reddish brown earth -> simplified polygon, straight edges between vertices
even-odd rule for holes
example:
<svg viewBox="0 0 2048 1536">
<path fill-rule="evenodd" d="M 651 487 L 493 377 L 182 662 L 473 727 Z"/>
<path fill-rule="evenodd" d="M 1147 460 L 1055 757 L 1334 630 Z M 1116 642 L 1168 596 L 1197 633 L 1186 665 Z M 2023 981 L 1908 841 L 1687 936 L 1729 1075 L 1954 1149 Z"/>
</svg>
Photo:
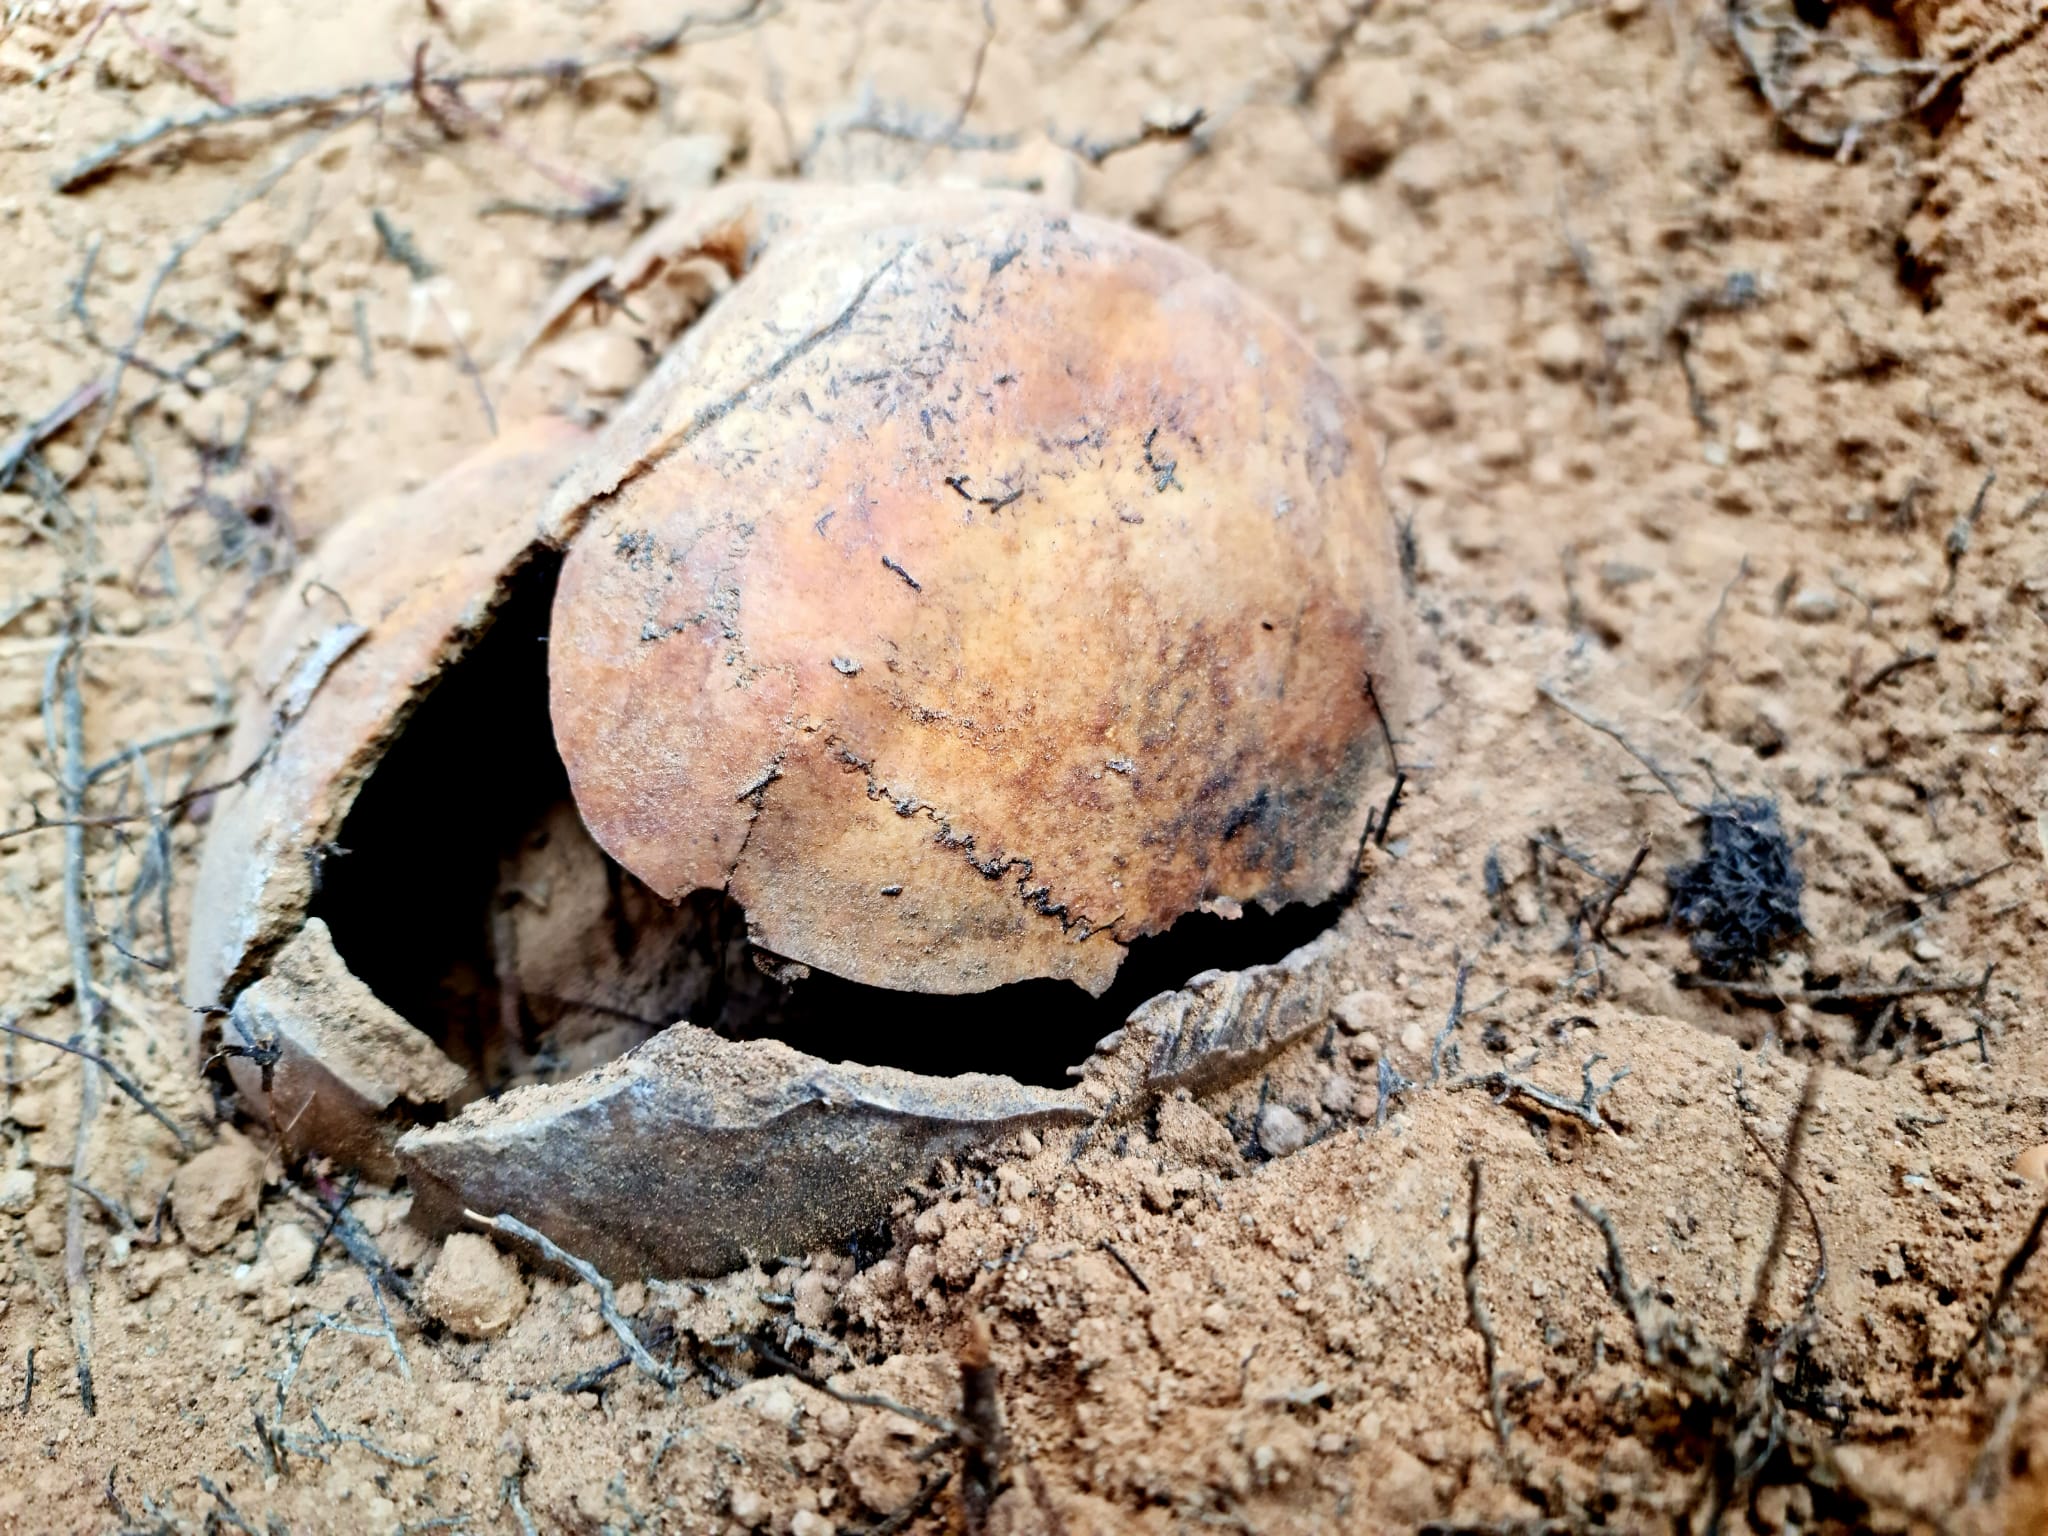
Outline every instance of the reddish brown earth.
<svg viewBox="0 0 2048 1536">
<path fill-rule="evenodd" d="M 420 1308 L 379 1296 L 320 1208 L 343 1176 L 279 1161 L 274 1133 L 192 1072 L 178 972 L 204 808 L 0 839 L 0 1020 L 63 1039 L 85 1020 L 192 1149 L 95 1074 L 80 1157 L 80 1061 L 17 1037 L 0 1052 L 0 1528 L 42 1531 L 964 1529 L 970 1458 L 926 1424 L 777 1371 L 762 1341 L 847 1395 L 960 1416 L 962 1350 L 985 1323 L 1006 1436 L 989 1527 L 1003 1532 L 1702 1529 L 1731 1492 L 1722 1528 L 2036 1531 L 2048 1517 L 2041 1274 L 2031 1265 L 1991 1304 L 2045 1194 L 2048 1038 L 2041 1025 L 2048 448 L 2048 41 L 2014 0 L 1862 6 L 1389 0 L 1378 5 L 1119 2 L 961 3 L 769 6 L 635 61 L 409 90 L 407 73 L 615 56 L 680 13 L 538 0 L 375 0 L 330 10 L 199 0 L 113 11 L 37 1 L 0 19 L 0 443 L 27 442 L 0 505 L 0 818 L 61 817 L 66 776 L 170 732 L 192 732 L 94 780 L 87 816 L 128 816 L 233 772 L 219 722 L 298 557 L 356 505 L 423 483 L 521 415 L 608 412 L 702 295 L 672 290 L 517 356 L 557 282 L 720 174 L 1019 184 L 1180 241 L 1284 308 L 1352 390 L 1384 447 L 1387 497 L 1413 535 L 1409 598 L 1425 682 L 1404 750 L 1413 783 L 1342 934 L 1347 991 L 1328 1028 L 1243 1085 L 1166 1104 L 1123 1134 L 1011 1144 L 932 1173 L 863 1252 L 792 1255 L 701 1285 L 610 1278 L 678 1385 L 623 1367 L 591 1288 L 413 1227 L 405 1193 L 363 1186 L 348 1209 Z M 1548 692 L 1630 738 L 1696 804 L 1726 790 L 1776 798 L 1806 879 L 1806 936 L 1744 992 L 1678 986 L 1696 959 L 1666 921 L 1665 872 L 1698 847 L 1692 813 Z M 63 191 L 52 177 L 154 117 L 363 80 L 397 81 L 375 111 L 296 112 L 174 135 Z M 1502 1084 L 1509 1076 L 1571 1104 L 1592 1057 L 1596 1126 Z M 544 218 L 613 184 L 628 190 L 611 220 Z M 93 1414 L 80 1400 L 76 1299 L 89 1300 Z M 1606 1215 L 1641 1308 L 1630 1316 L 1600 1228 L 1574 1202 Z M 1456 1064 L 1429 1066 L 1466 967 Z M 1200 129 L 1091 159 L 1200 106 Z"/>
</svg>

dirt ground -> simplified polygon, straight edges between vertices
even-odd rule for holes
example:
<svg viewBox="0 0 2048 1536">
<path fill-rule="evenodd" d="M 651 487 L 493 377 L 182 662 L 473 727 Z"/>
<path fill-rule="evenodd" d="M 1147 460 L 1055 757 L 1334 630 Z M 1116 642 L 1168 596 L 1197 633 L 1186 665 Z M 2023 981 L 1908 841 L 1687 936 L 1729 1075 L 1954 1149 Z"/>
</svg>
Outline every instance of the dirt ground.
<svg viewBox="0 0 2048 1536">
<path fill-rule="evenodd" d="M 2020 0 L 1549 0 L 1031 0 L 744 4 L 696 19 L 650 0 L 366 0 L 318 7 L 243 0 L 13 0 L 0 33 L 0 1022 L 63 1040 L 90 1026 L 162 1121 L 70 1055 L 14 1035 L 0 1049 L 0 1529 L 27 1531 L 871 1531 L 966 1529 L 977 1458 L 961 1445 L 962 1353 L 986 1324 L 1005 1429 L 988 1527 L 1004 1532 L 2048 1529 L 2047 1265 L 2024 1263 L 2048 1170 L 2048 1031 L 2041 1026 L 2048 577 L 2048 36 Z M 645 372 L 641 350 L 585 340 L 513 357 L 555 281 L 723 175 L 1016 184 L 1179 240 L 1283 307 L 1354 389 L 1383 444 L 1427 688 L 1403 734 L 1409 793 L 1335 939 L 1344 992 L 1329 1024 L 1250 1081 L 1164 1105 L 1121 1135 L 1022 1139 L 933 1172 L 864 1243 L 684 1286 L 619 1275 L 618 1307 L 680 1379 L 669 1389 L 622 1358 L 591 1287 L 417 1230 L 404 1192 L 357 1186 L 323 1165 L 292 1166 L 192 1062 L 177 967 L 208 784 L 229 771 L 222 730 L 262 615 L 300 555 L 357 504 L 425 482 L 521 411 L 603 412 Z M 1805 935 L 1742 987 L 1684 986 L 1700 963 L 1668 919 L 1667 873 L 1699 848 L 1698 806 L 1721 794 L 1774 797 L 1804 877 Z M 158 118 L 222 116 L 87 162 Z M 1610 732 L 1670 771 L 1670 794 Z"/>
</svg>

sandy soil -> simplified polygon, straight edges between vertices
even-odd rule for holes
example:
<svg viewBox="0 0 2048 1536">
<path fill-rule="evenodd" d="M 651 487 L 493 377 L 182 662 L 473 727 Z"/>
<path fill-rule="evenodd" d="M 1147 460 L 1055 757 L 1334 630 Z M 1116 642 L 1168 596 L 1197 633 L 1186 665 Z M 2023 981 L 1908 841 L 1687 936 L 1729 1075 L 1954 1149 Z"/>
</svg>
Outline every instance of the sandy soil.
<svg viewBox="0 0 2048 1536">
<path fill-rule="evenodd" d="M 87 816 L 141 818 L 0 838 L 0 1021 L 63 1039 L 88 1026 L 176 1133 L 71 1056 L 14 1036 L 0 1050 L 0 1528 L 25 1531 L 961 1530 L 981 1473 L 958 1441 L 964 1349 L 987 1326 L 1005 1435 L 988 1524 L 999 1532 L 1757 1529 L 2037 1531 L 2048 1518 L 2043 1265 L 2012 1270 L 2048 1179 L 2048 1033 L 2041 1028 L 2048 449 L 2048 41 L 2018 0 L 1737 0 L 1058 1 L 906 3 L 764 5 L 634 61 L 506 78 L 501 65 L 611 57 L 679 19 L 666 6 L 545 0 L 32 4 L 0 20 L 1 442 L 0 676 L 0 819 L 60 818 L 82 763 Z M 933 1173 L 871 1242 L 680 1287 L 619 1275 L 619 1306 L 680 1379 L 670 1390 L 626 1363 L 590 1288 L 415 1229 L 405 1193 L 360 1186 L 335 1233 L 336 1170 L 290 1166 L 191 1063 L 176 967 L 203 804 L 146 815 L 227 771 L 220 730 L 257 626 L 300 552 L 364 499 L 422 483 L 519 411 L 603 411 L 645 368 L 639 350 L 583 344 L 504 367 L 555 280 L 722 174 L 1018 182 L 1179 239 L 1288 309 L 1364 402 L 1412 548 L 1409 595 L 1431 682 L 1408 736 L 1411 793 L 1342 933 L 1349 992 L 1328 1029 L 1237 1088 L 1167 1103 L 1125 1136 L 1013 1143 Z M 1700 989 L 1665 891 L 1717 789 L 1775 797 L 1804 871 L 1806 934 L 1749 990 Z M 160 117 L 366 80 L 390 90 L 174 134 L 58 188 L 82 156 Z M 458 95 L 404 85 L 419 61 L 486 72 Z M 1675 777 L 1677 796 L 1551 694 L 1623 734 Z M 1200 106 L 1200 129 L 1093 157 Z M 89 1299 L 92 1412 L 81 1397 L 77 1296 Z M 618 186 L 611 218 L 554 217 Z"/>
</svg>

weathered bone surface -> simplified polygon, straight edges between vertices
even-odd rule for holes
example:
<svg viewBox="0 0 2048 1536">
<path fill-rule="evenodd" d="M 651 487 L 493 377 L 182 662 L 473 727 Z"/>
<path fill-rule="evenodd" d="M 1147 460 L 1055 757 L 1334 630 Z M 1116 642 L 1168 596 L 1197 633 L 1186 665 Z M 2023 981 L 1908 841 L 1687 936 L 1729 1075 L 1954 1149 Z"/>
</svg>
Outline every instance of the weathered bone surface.
<svg viewBox="0 0 2048 1536">
<path fill-rule="evenodd" d="M 294 1151 L 324 1151 L 383 1179 L 398 1171 L 391 1145 L 399 1129 L 392 1112 L 404 1104 L 431 1105 L 457 1100 L 468 1085 L 468 1074 L 419 1031 L 378 1000 L 336 955 L 326 923 L 309 919 L 300 932 L 272 959 L 263 977 L 238 994 L 224 1035 L 255 1053 L 228 1060 L 237 1088 L 258 1112 L 275 1123 Z"/>
<path fill-rule="evenodd" d="M 1131 940 L 1214 898 L 1277 904 L 1326 896 L 1350 880 L 1383 734 L 1375 699 L 1398 710 L 1407 682 L 1389 530 L 1365 442 L 1338 387 L 1283 325 L 1203 266 L 1149 238 L 1000 195 L 797 192 L 726 188 L 628 254 L 621 280 L 652 282 L 660 251 L 714 260 L 736 280 L 599 439 L 557 422 L 517 429 L 422 491 L 363 511 L 328 538 L 272 615 L 232 749 L 247 783 L 219 797 L 201 864 L 187 983 L 195 1004 L 232 1004 L 222 1029 L 237 1087 L 298 1148 L 413 1177 L 432 1209 L 504 1211 L 621 1270 L 687 1274 L 835 1239 L 883 1214 L 901 1183 L 942 1153 L 1248 1070 L 1326 1015 L 1332 943 L 1152 1000 L 1068 1092 L 819 1061 L 772 1042 L 736 1044 L 680 1023 L 582 1078 L 473 1103 L 485 1085 L 359 981 L 312 910 L 322 867 L 362 789 L 423 699 L 472 651 L 531 559 L 566 549 L 549 663 L 555 726 L 586 823 L 620 861 L 671 899 L 701 885 L 731 891 L 765 949 L 856 979 L 939 993 L 1059 975 L 1100 990 Z M 399 1135 L 421 1106 L 461 1112 Z M 562 956 L 534 948 L 528 964 L 564 976 Z"/>
<path fill-rule="evenodd" d="M 1365 436 L 1339 383 L 1277 316 L 1189 254 L 1131 230 L 1013 198 L 961 197 L 939 213 L 927 196 L 820 223 L 773 244 L 621 414 L 558 494 L 558 506 L 600 499 L 562 571 L 549 647 L 552 716 L 580 809 L 601 846 L 662 895 L 729 889 L 763 947 L 854 981 L 947 994 L 1051 975 L 1102 991 L 1130 941 L 1220 898 L 1277 906 L 1326 898 L 1348 884 L 1384 749 L 1375 702 L 1406 694 L 1393 539 Z"/>
<path fill-rule="evenodd" d="M 1155 997 L 1133 1011 L 1124 1032 L 1148 1041 L 1144 1079 L 1148 1088 L 1162 1093 L 1183 1087 L 1198 1092 L 1247 1074 L 1289 1045 L 1326 1026 L 1335 996 L 1330 962 L 1343 941 L 1334 929 L 1272 964 L 1253 966 L 1235 972 L 1209 971 L 1195 976 L 1180 990 Z"/>
<path fill-rule="evenodd" d="M 632 1052 L 568 1085 L 517 1089 L 442 1126 L 409 1130 L 398 1145 L 422 1197 L 444 1221 L 467 1209 L 518 1214 L 573 1251 L 621 1274 L 718 1273 L 748 1260 L 834 1243 L 883 1212 L 904 1184 L 939 1157 L 1022 1130 L 1084 1122 L 1093 1108 L 1078 1092 L 1035 1089 L 993 1075 L 936 1078 L 871 1066 L 830 1065 L 772 1041 L 734 1042 L 680 1023 Z"/>
</svg>

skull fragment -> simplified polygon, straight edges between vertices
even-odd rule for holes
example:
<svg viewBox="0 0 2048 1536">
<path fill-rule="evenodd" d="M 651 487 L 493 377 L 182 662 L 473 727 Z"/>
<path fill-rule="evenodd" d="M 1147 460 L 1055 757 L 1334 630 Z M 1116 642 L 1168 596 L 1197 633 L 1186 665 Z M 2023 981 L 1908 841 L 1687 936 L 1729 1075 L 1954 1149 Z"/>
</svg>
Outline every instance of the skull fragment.
<svg viewBox="0 0 2048 1536">
<path fill-rule="evenodd" d="M 239 1090 L 293 1145 L 413 1181 L 430 1207 L 509 1212 L 577 1251 L 645 1273 L 703 1272 L 836 1239 L 874 1219 L 932 1158 L 1239 1068 L 1322 1021 L 1315 944 L 1274 966 L 1196 982 L 1138 1008 L 1119 1048 L 1058 1090 L 973 1070 L 947 1076 L 880 1066 L 895 997 L 948 996 L 967 1058 L 993 989 L 1057 981 L 1075 1001 L 1108 990 L 1131 946 L 1193 914 L 1324 902 L 1349 888 L 1409 680 L 1392 537 L 1367 439 L 1339 385 L 1281 320 L 1191 255 L 1132 231 L 1008 195 L 725 188 L 658 241 L 717 261 L 723 290 L 602 430 L 536 420 L 411 495 L 362 510 L 328 537 L 269 623 L 233 750 L 254 771 L 216 807 L 201 868 L 188 983 L 195 1002 L 227 1005 L 219 1036 Z M 839 1066 L 768 1037 L 786 1000 L 829 977 L 871 991 L 812 1042 Z"/>
</svg>

